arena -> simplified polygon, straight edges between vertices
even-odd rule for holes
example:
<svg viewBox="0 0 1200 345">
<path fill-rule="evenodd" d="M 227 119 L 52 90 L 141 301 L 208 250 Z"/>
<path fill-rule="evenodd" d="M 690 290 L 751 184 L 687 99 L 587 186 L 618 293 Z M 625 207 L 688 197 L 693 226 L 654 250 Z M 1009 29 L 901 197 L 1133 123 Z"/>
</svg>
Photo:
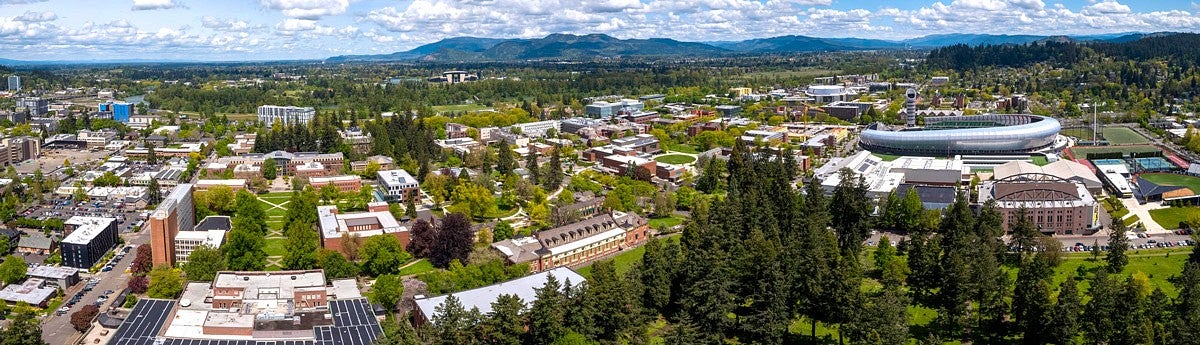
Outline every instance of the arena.
<svg viewBox="0 0 1200 345">
<path fill-rule="evenodd" d="M 896 131 L 880 123 L 871 124 L 860 134 L 859 145 L 869 151 L 906 155 L 931 155 L 936 156 L 966 154 L 971 155 L 983 155 L 1024 154 L 1056 151 L 1067 146 L 1067 139 L 1058 135 L 1061 125 L 1056 119 L 1032 114 L 989 114 L 985 115 L 929 117 L 925 118 L 925 126 L 920 128 L 904 128 Z"/>
</svg>

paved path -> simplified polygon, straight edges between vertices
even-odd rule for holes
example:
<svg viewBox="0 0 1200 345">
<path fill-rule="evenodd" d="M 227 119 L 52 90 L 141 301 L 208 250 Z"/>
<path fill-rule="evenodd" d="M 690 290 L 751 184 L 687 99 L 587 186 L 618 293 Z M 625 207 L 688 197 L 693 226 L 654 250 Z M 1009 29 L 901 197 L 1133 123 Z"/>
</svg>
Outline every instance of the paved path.
<svg viewBox="0 0 1200 345">
<path fill-rule="evenodd" d="M 1166 234 L 1171 232 L 1155 222 L 1150 215 L 1149 211 L 1169 207 L 1161 205 L 1161 203 L 1155 203 L 1139 204 L 1136 199 L 1131 198 L 1121 199 L 1123 205 L 1130 211 L 1124 218 L 1128 218 L 1136 215 L 1141 223 L 1145 226 L 1147 233 L 1154 234 Z"/>
</svg>

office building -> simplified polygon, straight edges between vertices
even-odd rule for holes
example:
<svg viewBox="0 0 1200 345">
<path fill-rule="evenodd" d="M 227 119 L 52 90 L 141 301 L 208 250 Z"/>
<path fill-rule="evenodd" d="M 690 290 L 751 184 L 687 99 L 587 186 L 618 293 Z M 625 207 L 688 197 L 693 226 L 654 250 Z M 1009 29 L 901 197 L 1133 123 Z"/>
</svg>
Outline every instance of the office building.
<svg viewBox="0 0 1200 345">
<path fill-rule="evenodd" d="M 231 218 L 227 216 L 207 216 L 198 223 L 194 228 L 189 231 L 180 231 L 175 237 L 174 241 L 175 259 L 177 263 L 181 265 L 187 262 L 189 257 L 194 250 L 202 246 L 206 246 L 210 248 L 219 248 L 223 243 L 226 235 L 232 228 Z"/>
<path fill-rule="evenodd" d="M 30 278 L 36 278 L 45 280 L 47 282 L 53 283 L 61 289 L 65 291 L 80 281 L 79 273 L 79 269 L 71 267 L 41 265 L 37 265 L 27 271 L 26 276 Z"/>
<path fill-rule="evenodd" d="M 117 222 L 116 218 L 73 216 L 64 223 L 64 230 L 69 233 L 60 243 L 61 254 L 64 266 L 73 267 L 83 269 L 89 269 L 94 265 L 111 249 L 118 243 Z"/>
<path fill-rule="evenodd" d="M 40 138 L 34 137 L 9 137 L 0 139 L 0 166 L 7 166 L 16 164 L 31 159 L 37 159 L 40 155 Z"/>
<path fill-rule="evenodd" d="M 406 171 L 401 168 L 396 170 L 386 170 L 377 172 L 377 179 L 380 191 L 384 194 L 385 198 L 390 201 L 404 202 L 411 197 L 419 197 L 420 189 L 418 181 L 414 178 Z"/>
<path fill-rule="evenodd" d="M 635 246 L 647 240 L 648 222 L 635 214 L 613 211 L 570 224 L 538 232 L 530 237 L 519 237 L 494 243 L 490 245 L 512 264 L 529 263 L 531 271 L 538 272 L 565 266 L 575 266 L 618 252 L 623 249 Z"/>
<path fill-rule="evenodd" d="M 508 127 L 509 132 L 522 135 L 526 137 L 533 138 L 545 137 L 551 129 L 556 133 L 560 131 L 560 123 L 556 120 L 548 120 L 546 121 L 542 121 L 516 124 Z"/>
<path fill-rule="evenodd" d="M 76 139 L 79 141 L 85 142 L 87 148 L 97 148 L 106 146 L 106 145 L 117 137 L 119 133 L 115 131 L 105 130 L 100 130 L 94 131 L 83 129 L 78 132 Z"/>
<path fill-rule="evenodd" d="M 309 179 L 309 185 L 318 190 L 326 186 L 332 186 L 343 192 L 358 192 L 362 187 L 361 178 L 357 175 L 339 175 L 341 176 L 323 177 L 313 177 Z"/>
<path fill-rule="evenodd" d="M 47 308 L 50 300 L 57 295 L 58 286 L 39 278 L 30 278 L 19 284 L 11 284 L 0 290 L 0 301 L 3 301 L 10 305 L 15 305 L 23 303 L 40 308 Z"/>
<path fill-rule="evenodd" d="M 417 326 L 430 325 L 437 317 L 436 311 L 445 301 L 451 295 L 455 296 L 466 310 L 476 310 L 485 315 L 492 311 L 492 304 L 502 295 L 514 295 L 527 306 L 531 306 L 537 299 L 537 289 L 543 288 L 551 275 L 566 290 L 566 281 L 575 286 L 586 282 L 586 278 L 567 267 L 560 267 L 555 269 L 500 283 L 441 296 L 428 297 L 421 295 L 414 296 L 415 303 L 414 322 Z"/>
<path fill-rule="evenodd" d="M 315 109 L 311 107 L 277 106 L 273 105 L 264 105 L 259 107 L 257 111 L 258 117 L 258 121 L 270 126 L 277 122 L 281 122 L 283 125 L 306 124 L 311 121 L 315 114 Z"/>
<path fill-rule="evenodd" d="M 242 177 L 237 171 L 255 172 L 259 171 L 263 163 L 269 159 L 274 160 L 281 175 L 314 176 L 330 176 L 340 174 L 344 163 L 344 155 L 340 152 L 326 154 L 311 152 L 304 152 L 292 153 L 284 151 L 275 151 L 268 153 L 252 153 L 239 156 L 221 157 L 216 162 L 235 168 L 235 176 Z"/>
<path fill-rule="evenodd" d="M 585 113 L 588 117 L 595 118 L 609 118 L 620 115 L 634 114 L 643 111 L 645 106 L 641 101 L 630 99 L 623 99 L 616 102 L 597 101 L 585 106 Z"/>
<path fill-rule="evenodd" d="M 150 244 L 152 249 L 153 265 L 174 265 L 176 257 L 175 238 L 181 230 L 193 229 L 195 211 L 191 184 L 179 184 L 167 195 L 155 210 L 150 215 L 148 221 L 151 237 Z"/>
<path fill-rule="evenodd" d="M 10 75 L 7 79 L 7 90 L 12 92 L 21 91 L 21 77 L 14 75 Z"/>
<path fill-rule="evenodd" d="M 17 108 L 23 108 L 28 111 L 29 115 L 34 116 L 45 116 L 49 111 L 49 101 L 38 97 L 24 97 L 17 102 Z"/>
<path fill-rule="evenodd" d="M 347 237 L 362 238 L 386 235 L 397 237 L 402 246 L 407 247 L 410 240 L 410 234 L 407 228 L 402 226 L 389 211 L 387 202 L 373 202 L 368 205 L 368 212 L 348 213 L 340 213 L 336 205 L 317 206 L 320 232 L 323 248 L 347 253 L 342 245 Z"/>
</svg>

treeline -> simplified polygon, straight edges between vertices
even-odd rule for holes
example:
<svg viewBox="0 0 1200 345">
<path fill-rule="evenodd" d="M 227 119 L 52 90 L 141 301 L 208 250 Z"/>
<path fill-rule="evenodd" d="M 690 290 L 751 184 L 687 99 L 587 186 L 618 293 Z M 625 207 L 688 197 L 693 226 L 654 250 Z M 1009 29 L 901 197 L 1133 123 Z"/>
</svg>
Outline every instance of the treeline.
<svg viewBox="0 0 1200 345">
<path fill-rule="evenodd" d="M 1164 34 L 1155 34 L 1134 41 L 1118 43 L 1096 43 L 1088 45 L 1093 49 L 1107 56 L 1133 60 L 1141 60 L 1162 59 L 1189 66 L 1200 64 L 1200 50 L 1195 49 L 1200 45 L 1200 34 L 1192 33 L 1168 33 Z"/>
<path fill-rule="evenodd" d="M 1046 41 L 1040 43 L 1036 42 L 1025 45 L 992 45 L 970 46 L 963 43 L 935 49 L 930 52 L 925 63 L 927 67 L 934 69 L 946 69 L 965 70 L 983 67 L 1019 67 L 1039 63 L 1044 63 L 1060 67 L 1067 67 L 1083 60 L 1089 54 L 1084 47 L 1075 43 L 1065 42 Z"/>
<path fill-rule="evenodd" d="M 438 308 L 431 328 L 414 331 L 403 326 L 389 326 L 384 344 L 540 344 L 595 341 L 606 344 L 648 342 L 646 325 L 660 317 L 667 322 L 658 333 L 669 344 L 757 343 L 762 344 L 819 343 L 888 344 L 963 342 L 986 344 L 1191 344 L 1200 327 L 1200 252 L 1193 252 L 1172 282 L 1179 295 L 1173 298 L 1151 285 L 1146 274 L 1121 275 L 1128 263 L 1126 229 L 1117 222 L 1109 242 L 1110 250 L 1099 267 L 1078 270 L 1060 282 L 1054 274 L 1063 260 L 1059 241 L 1042 235 L 1020 209 L 1010 225 L 1011 243 L 1002 242 L 1004 214 L 991 202 L 973 212 L 962 195 L 941 216 L 935 227 L 913 226 L 910 239 L 895 247 L 883 239 L 874 252 L 863 247 L 877 223 L 864 181 L 846 170 L 847 175 L 828 197 L 818 183 L 808 182 L 801 193 L 791 186 L 796 170 L 790 154 L 751 154 L 744 144 L 737 144 L 726 166 L 726 197 L 696 206 L 679 242 L 651 240 L 641 261 L 626 273 L 618 274 L 611 262 L 597 263 L 588 282 L 574 289 L 553 281 L 538 292 L 538 299 L 527 309 L 511 296 L 500 298 L 486 315 L 470 310 L 453 300 Z M 911 328 L 911 308 L 937 312 L 932 322 Z M 818 328 L 829 336 L 817 340 Z"/>
</svg>

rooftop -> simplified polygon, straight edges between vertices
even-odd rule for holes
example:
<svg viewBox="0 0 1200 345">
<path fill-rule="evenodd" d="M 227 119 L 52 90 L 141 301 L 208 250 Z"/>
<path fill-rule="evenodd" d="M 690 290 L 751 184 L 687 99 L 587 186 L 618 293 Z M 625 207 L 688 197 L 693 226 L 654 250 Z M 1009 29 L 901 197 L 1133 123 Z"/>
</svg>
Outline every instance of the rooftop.
<svg viewBox="0 0 1200 345">
<path fill-rule="evenodd" d="M 67 225 L 75 225 L 76 227 L 68 236 L 61 241 L 61 243 L 67 243 L 84 245 L 88 244 L 98 235 L 116 221 L 116 218 L 100 217 L 94 217 L 74 216 L 63 223 Z"/>
<path fill-rule="evenodd" d="M 585 278 L 569 268 L 560 267 L 547 271 L 492 285 L 442 296 L 430 297 L 416 296 L 415 302 L 426 320 L 433 321 L 435 317 L 435 308 L 443 303 L 447 297 L 453 295 L 458 299 L 466 310 L 477 308 L 481 313 L 486 314 L 492 310 L 490 305 L 502 294 L 515 295 L 528 305 L 536 300 L 536 290 L 545 286 L 549 276 L 553 275 L 560 284 L 565 286 L 568 280 L 573 285 L 585 282 Z"/>
<path fill-rule="evenodd" d="M 40 265 L 38 265 L 27 271 L 27 275 L 31 277 L 55 279 L 62 279 L 77 274 L 78 270 L 77 268 L 61 266 L 63 267 Z"/>
<path fill-rule="evenodd" d="M 417 184 L 417 181 L 406 171 L 402 169 L 398 169 L 394 170 L 390 170 L 378 171 L 377 175 L 380 182 L 387 185 Z"/>
<path fill-rule="evenodd" d="M 319 224 L 323 238 L 340 238 L 343 232 L 352 232 L 359 237 L 367 237 L 387 233 L 393 233 L 407 231 L 407 228 L 401 226 L 392 214 L 387 211 L 352 213 L 343 214 L 338 212 L 337 206 L 333 205 L 317 206 Z M 351 227 L 361 227 L 366 225 L 370 230 L 351 231 Z"/>
<path fill-rule="evenodd" d="M 295 289 L 309 287 L 324 287 L 325 277 L 323 270 L 303 270 L 301 271 L 285 271 L 263 272 L 241 271 L 226 271 L 218 272 L 212 286 L 216 288 L 242 288 L 242 299 L 272 299 L 285 296 L 293 296 Z"/>
<path fill-rule="evenodd" d="M 24 302 L 33 305 L 38 305 L 50 299 L 56 292 L 56 285 L 51 285 L 47 286 L 44 280 L 39 278 L 30 278 L 21 284 L 10 284 L 0 291 L 0 300 L 14 302 Z"/>
</svg>

